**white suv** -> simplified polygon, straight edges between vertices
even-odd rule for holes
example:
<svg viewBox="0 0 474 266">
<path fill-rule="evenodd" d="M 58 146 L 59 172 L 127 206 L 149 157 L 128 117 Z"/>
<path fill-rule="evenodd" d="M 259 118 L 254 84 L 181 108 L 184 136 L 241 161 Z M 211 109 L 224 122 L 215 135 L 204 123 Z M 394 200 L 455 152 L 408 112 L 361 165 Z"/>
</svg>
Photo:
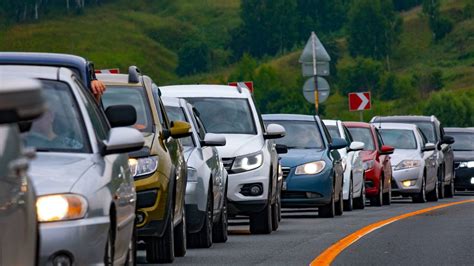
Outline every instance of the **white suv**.
<svg viewBox="0 0 474 266">
<path fill-rule="evenodd" d="M 280 138 L 286 134 L 282 126 L 275 124 L 271 124 L 265 127 L 255 105 L 251 94 L 247 88 L 217 85 L 181 85 L 175 86 L 160 87 L 163 96 L 185 98 L 192 104 L 199 114 L 207 132 L 224 135 L 227 141 L 225 146 L 217 147 L 218 151 L 229 174 L 228 179 L 228 210 L 230 216 L 241 215 L 248 215 L 250 219 L 250 233 L 255 234 L 268 234 L 277 229 L 280 215 L 280 194 L 282 181 L 279 177 L 279 160 L 275 144 L 271 139 Z"/>
</svg>

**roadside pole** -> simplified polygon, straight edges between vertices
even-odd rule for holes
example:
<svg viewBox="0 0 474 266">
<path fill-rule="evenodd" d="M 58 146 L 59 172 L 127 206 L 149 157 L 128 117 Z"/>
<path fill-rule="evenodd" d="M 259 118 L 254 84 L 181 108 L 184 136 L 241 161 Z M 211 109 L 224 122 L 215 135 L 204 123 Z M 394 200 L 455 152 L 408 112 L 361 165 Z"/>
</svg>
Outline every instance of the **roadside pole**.
<svg viewBox="0 0 474 266">
<path fill-rule="evenodd" d="M 316 52 L 316 36 L 314 32 L 311 33 L 312 46 L 312 50 L 313 68 L 314 85 L 315 91 L 314 89 L 315 105 L 315 114 L 318 115 L 319 115 L 319 92 L 318 88 L 317 71 Z"/>
</svg>

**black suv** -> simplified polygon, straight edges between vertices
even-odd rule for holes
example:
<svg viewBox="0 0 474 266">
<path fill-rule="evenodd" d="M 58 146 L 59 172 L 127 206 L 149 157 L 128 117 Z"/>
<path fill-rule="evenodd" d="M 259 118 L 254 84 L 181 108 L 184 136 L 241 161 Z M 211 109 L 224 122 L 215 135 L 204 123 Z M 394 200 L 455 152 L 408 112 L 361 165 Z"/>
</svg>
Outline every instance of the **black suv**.
<svg viewBox="0 0 474 266">
<path fill-rule="evenodd" d="M 394 123 L 400 123 L 413 124 L 417 125 L 425 136 L 428 142 L 436 145 L 436 151 L 439 187 L 439 198 L 450 197 L 454 197 L 454 165 L 453 161 L 454 159 L 453 150 L 451 146 L 454 142 L 454 138 L 445 134 L 444 129 L 439 120 L 434 116 L 387 116 L 383 117 L 375 116 L 370 122 L 376 125 L 383 122 Z"/>
</svg>

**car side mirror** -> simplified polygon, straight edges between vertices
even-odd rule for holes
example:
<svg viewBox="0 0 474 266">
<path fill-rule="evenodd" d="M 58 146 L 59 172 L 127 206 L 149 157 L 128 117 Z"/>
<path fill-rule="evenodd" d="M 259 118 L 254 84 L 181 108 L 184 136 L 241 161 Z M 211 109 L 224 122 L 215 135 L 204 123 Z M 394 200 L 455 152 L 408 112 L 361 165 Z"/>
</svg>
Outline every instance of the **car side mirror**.
<svg viewBox="0 0 474 266">
<path fill-rule="evenodd" d="M 352 151 L 360 151 L 364 149 L 365 145 L 363 142 L 362 142 L 355 141 L 351 143 L 348 150 L 349 152 Z"/>
<path fill-rule="evenodd" d="M 340 149 L 345 148 L 349 145 L 348 144 L 346 140 L 342 138 L 341 138 L 336 137 L 332 139 L 332 143 L 330 143 L 329 148 L 332 150 L 336 150 Z"/>
<path fill-rule="evenodd" d="M 384 145 L 381 148 L 381 150 L 380 154 L 384 155 L 388 155 L 393 154 L 394 150 L 394 147 L 388 145 Z"/>
<path fill-rule="evenodd" d="M 287 145 L 281 144 L 276 144 L 275 147 L 277 153 L 280 154 L 284 154 L 288 153 L 288 149 Z"/>
<path fill-rule="evenodd" d="M 226 144 L 226 139 L 224 136 L 216 134 L 211 133 L 207 133 L 205 136 L 203 141 L 201 141 L 201 145 L 204 146 L 225 146 Z"/>
<path fill-rule="evenodd" d="M 143 135 L 137 130 L 133 128 L 125 127 L 117 127 L 110 130 L 108 139 L 103 142 L 104 146 L 102 153 L 104 155 L 121 153 L 125 153 L 137 151 L 143 148 L 145 141 Z"/>
<path fill-rule="evenodd" d="M 105 111 L 106 116 L 112 128 L 119 127 L 126 127 L 131 126 L 135 124 L 137 120 L 137 116 L 136 109 L 131 105 L 115 105 L 113 106 L 109 106 Z"/>
<path fill-rule="evenodd" d="M 426 143 L 424 147 L 422 148 L 422 152 L 428 151 L 432 151 L 436 149 L 436 145 L 432 143 Z"/>
<path fill-rule="evenodd" d="M 191 126 L 189 123 L 182 121 L 172 121 L 171 124 L 170 132 L 170 136 L 174 138 L 182 138 L 186 137 L 191 136 L 192 132 L 191 130 Z"/>
<path fill-rule="evenodd" d="M 286 135 L 286 131 L 284 127 L 278 124 L 269 124 L 266 128 L 266 132 L 264 135 L 264 139 L 275 139 L 282 138 Z"/>
<path fill-rule="evenodd" d="M 42 86 L 40 82 L 34 79 L 20 78 L 11 78 L 2 78 L 0 85 L 0 124 L 7 124 L 30 121 L 40 117 L 46 109 L 46 104 L 42 94 Z"/>
<path fill-rule="evenodd" d="M 442 144 L 446 144 L 450 145 L 454 143 L 455 141 L 455 139 L 451 136 L 445 135 L 442 140 Z"/>
</svg>

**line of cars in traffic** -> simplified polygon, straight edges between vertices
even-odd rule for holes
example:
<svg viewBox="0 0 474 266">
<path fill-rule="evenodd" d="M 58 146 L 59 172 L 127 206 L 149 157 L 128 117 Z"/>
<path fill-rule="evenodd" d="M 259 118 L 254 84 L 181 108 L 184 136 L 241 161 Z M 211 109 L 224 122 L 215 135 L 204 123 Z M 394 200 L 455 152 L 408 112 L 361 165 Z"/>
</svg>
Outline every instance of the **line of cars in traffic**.
<svg viewBox="0 0 474 266">
<path fill-rule="evenodd" d="M 0 89 L 0 124 L 8 124 L 0 127 L 0 149 L 3 153 L 0 157 L 0 222 L 9 228 L 8 233 L 0 232 L 0 254 L 12 254 L 0 257 L 0 265 L 29 265 L 35 262 L 42 265 L 86 265 L 90 264 L 135 265 L 137 249 L 145 249 L 147 263 L 171 263 L 175 257 L 184 256 L 187 248 L 208 248 L 214 243 L 227 242 L 228 218 L 247 215 L 251 234 L 268 234 L 278 229 L 281 218 L 281 208 L 317 208 L 319 217 L 341 216 L 346 211 L 365 208 L 367 198 L 373 206 L 389 205 L 393 196 L 411 197 L 415 202 L 435 201 L 439 198 L 454 196 L 454 189 L 474 189 L 474 130 L 450 128 L 448 135 L 435 117 L 410 116 L 374 117 L 370 123 L 325 120 L 313 115 L 275 114 L 261 115 L 250 92 L 245 86 L 197 85 L 159 86 L 132 65 L 126 74 L 95 74 L 92 64 L 83 58 L 69 55 L 32 53 L 0 53 L 0 77 L 13 78 L 12 82 L 2 82 Z M 103 82 L 107 89 L 98 102 L 91 94 L 90 81 L 95 78 Z M 25 157 L 32 159 L 29 171 Z"/>
</svg>

